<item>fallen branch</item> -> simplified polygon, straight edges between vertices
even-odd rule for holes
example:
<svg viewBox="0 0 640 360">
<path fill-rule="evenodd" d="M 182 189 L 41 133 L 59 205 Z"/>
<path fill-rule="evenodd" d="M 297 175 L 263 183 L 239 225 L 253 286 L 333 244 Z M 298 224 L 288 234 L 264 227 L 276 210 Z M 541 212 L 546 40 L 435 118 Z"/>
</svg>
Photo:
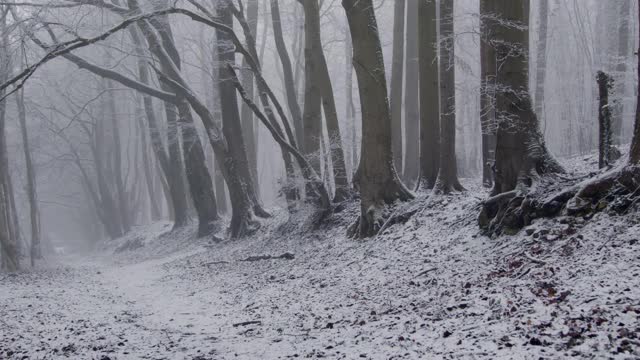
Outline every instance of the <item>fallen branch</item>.
<svg viewBox="0 0 640 360">
<path fill-rule="evenodd" d="M 232 324 L 233 327 L 247 326 L 250 325 L 262 325 L 262 322 L 260 321 L 245 321 L 247 322 L 243 322 Z"/>
<path fill-rule="evenodd" d="M 266 260 L 272 260 L 279 259 L 292 260 L 295 258 L 294 254 L 288 252 L 278 256 L 265 255 L 255 256 L 251 256 L 245 259 L 244 259 L 238 261 L 248 262 L 252 262 Z"/>
</svg>

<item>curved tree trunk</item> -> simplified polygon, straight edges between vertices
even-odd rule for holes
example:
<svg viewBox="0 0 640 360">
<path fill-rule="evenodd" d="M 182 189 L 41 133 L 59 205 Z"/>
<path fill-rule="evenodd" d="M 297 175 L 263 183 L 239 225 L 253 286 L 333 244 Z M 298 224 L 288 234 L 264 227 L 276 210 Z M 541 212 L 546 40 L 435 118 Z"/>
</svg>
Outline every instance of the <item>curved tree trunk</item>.
<svg viewBox="0 0 640 360">
<path fill-rule="evenodd" d="M 407 0 L 406 5 L 406 46 L 405 65 L 406 69 L 405 82 L 405 127 L 405 148 L 403 172 L 403 178 L 406 184 L 411 188 L 413 188 L 418 178 L 420 169 L 419 162 L 420 129 L 419 80 L 420 72 L 418 50 L 418 26 L 419 22 L 418 13 L 419 4 L 420 0 Z"/>
<path fill-rule="evenodd" d="M 287 99 L 287 103 L 291 114 L 296 136 L 297 143 L 302 147 L 303 141 L 302 113 L 298 101 L 298 97 L 296 89 L 291 61 L 283 38 L 280 13 L 278 0 L 271 0 L 271 11 L 274 34 L 274 39 L 281 63 L 283 68 L 284 82 Z"/>
<path fill-rule="evenodd" d="M 419 8 L 419 45 L 420 85 L 420 154 L 421 158 L 420 163 L 421 168 L 420 179 L 421 186 L 427 189 L 432 189 L 435 184 L 439 168 L 439 137 L 440 129 L 439 122 L 440 117 L 439 102 L 438 73 L 436 0 L 420 1 Z"/>
<path fill-rule="evenodd" d="M 404 45 L 405 11 L 405 1 L 395 1 L 394 6 L 392 70 L 391 73 L 390 104 L 392 124 L 392 148 L 394 161 L 394 165 L 398 173 L 402 173 L 403 165 L 402 109 L 403 105 L 403 85 L 404 63 Z"/>
<path fill-rule="evenodd" d="M 387 93 L 384 64 L 374 9 L 371 0 L 343 0 L 342 4 L 347 14 L 354 52 L 353 59 L 359 86 L 362 116 L 363 137 L 358 181 L 361 195 L 361 215 L 358 223 L 357 234 L 361 237 L 370 237 L 377 233 L 381 225 L 383 206 L 399 200 L 406 201 L 414 197 L 400 180 L 393 164 L 391 133 L 391 117 Z"/>
<path fill-rule="evenodd" d="M 519 183 L 529 186 L 536 175 L 552 172 L 560 172 L 564 170 L 549 153 L 539 130 L 538 120 L 533 110 L 528 89 L 528 56 L 529 36 L 528 32 L 529 18 L 529 0 L 495 0 L 495 14 L 500 19 L 509 21 L 498 22 L 495 27 L 495 39 L 498 62 L 497 84 L 499 90 L 496 95 L 496 111 L 498 122 L 496 157 L 496 176 L 493 191 L 494 195 L 514 190 Z"/>
<path fill-rule="evenodd" d="M 324 112 L 329 140 L 329 150 L 331 157 L 333 168 L 335 191 L 334 202 L 341 202 L 348 199 L 350 190 L 347 177 L 343 145 L 336 108 L 332 85 L 322 45 L 321 37 L 320 18 L 320 10 L 317 0 L 306 0 L 302 3 L 305 9 L 305 32 L 307 35 L 307 46 L 312 49 L 311 59 L 314 63 L 311 67 L 315 73 L 310 76 L 314 78 L 313 83 L 317 83 L 320 88 L 322 99 L 321 101 Z"/>
<path fill-rule="evenodd" d="M 183 152 L 186 178 L 188 182 L 192 200 L 198 216 L 198 236 L 206 236 L 213 231 L 212 225 L 218 218 L 215 195 L 211 178 L 205 163 L 203 146 L 195 128 L 190 107 L 185 100 L 180 100 L 175 108 L 178 114 L 173 114 L 174 117 L 179 116 L 180 131 L 183 144 Z M 162 43 L 162 47 L 168 54 L 173 64 L 169 64 L 164 61 L 160 62 L 164 71 L 173 65 L 180 70 L 181 60 L 173 38 L 171 27 L 166 17 L 162 17 L 150 22 L 159 33 Z M 145 22 L 140 23 L 143 33 L 148 39 L 151 51 L 157 55 L 161 49 L 157 48 L 149 38 L 151 30 Z M 166 84 L 162 84 L 167 88 L 171 87 Z"/>
<path fill-rule="evenodd" d="M 440 152 L 439 171 L 434 190 L 438 192 L 447 194 L 453 191 L 460 191 L 464 190 L 458 179 L 455 143 L 456 145 L 456 110 L 455 87 L 455 66 L 454 10 L 454 0 L 440 0 L 440 7 L 440 60 L 439 64 L 440 70 L 440 107 L 441 111 L 440 122 Z"/>
</svg>

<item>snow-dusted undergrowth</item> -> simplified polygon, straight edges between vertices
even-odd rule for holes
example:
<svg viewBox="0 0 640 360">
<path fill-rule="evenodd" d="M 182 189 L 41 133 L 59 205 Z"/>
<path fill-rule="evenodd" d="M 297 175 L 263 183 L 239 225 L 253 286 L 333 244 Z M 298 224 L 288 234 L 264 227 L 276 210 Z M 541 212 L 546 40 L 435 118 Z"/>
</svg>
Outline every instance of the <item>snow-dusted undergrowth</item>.
<svg viewBox="0 0 640 360">
<path fill-rule="evenodd" d="M 422 193 L 412 205 L 422 209 L 405 224 L 392 226 L 376 238 L 361 242 L 345 238 L 346 226 L 356 218 L 357 204 L 352 204 L 317 232 L 304 233 L 304 212 L 291 218 L 278 210 L 254 238 L 216 244 L 193 239 L 193 229 L 175 235 L 166 224 L 158 224 L 107 246 L 90 260 L 71 260 L 31 272 L 0 276 L 0 358 L 31 359 L 257 359 L 302 358 L 429 359 L 450 358 L 473 359 L 635 358 L 640 356 L 640 254 L 638 213 L 615 218 L 603 213 L 588 221 L 565 218 L 539 221 L 517 235 L 490 239 L 479 235 L 476 219 L 479 201 L 487 194 L 473 183 L 464 184 L 470 192 L 450 197 L 431 197 Z M 578 169 L 591 159 L 575 158 L 567 165 Z"/>
</svg>

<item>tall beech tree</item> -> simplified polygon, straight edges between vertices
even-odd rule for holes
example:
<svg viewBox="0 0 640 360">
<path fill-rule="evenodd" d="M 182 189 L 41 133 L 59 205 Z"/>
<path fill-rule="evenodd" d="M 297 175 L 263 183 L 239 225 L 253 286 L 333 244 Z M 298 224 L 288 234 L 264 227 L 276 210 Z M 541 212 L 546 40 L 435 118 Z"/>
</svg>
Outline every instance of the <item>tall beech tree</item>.
<svg viewBox="0 0 640 360">
<path fill-rule="evenodd" d="M 404 54 L 405 46 L 404 32 L 405 28 L 405 1 L 394 1 L 393 43 L 392 66 L 391 74 L 390 103 L 392 122 L 392 147 L 394 160 L 394 164 L 398 172 L 402 173 L 403 165 L 403 147 L 402 124 L 403 94 Z"/>
<path fill-rule="evenodd" d="M 440 151 L 440 117 L 439 98 L 437 37 L 438 31 L 436 13 L 437 8 L 435 0 L 424 0 L 419 2 L 419 55 L 420 77 L 420 173 L 420 185 L 426 189 L 432 189 L 435 185 L 439 169 Z"/>
<path fill-rule="evenodd" d="M 405 60 L 405 75 L 404 106 L 405 110 L 404 125 L 405 146 L 404 151 L 403 179 L 408 186 L 413 187 L 418 178 L 420 169 L 419 159 L 420 155 L 420 97 L 419 93 L 420 89 L 420 72 L 418 50 L 419 45 L 418 40 L 418 27 L 419 21 L 418 12 L 420 0 L 406 0 L 406 30 L 405 39 L 406 43 Z"/>
<path fill-rule="evenodd" d="M 371 0 L 343 0 L 342 4 L 346 12 L 353 46 L 353 61 L 359 86 L 362 115 L 362 127 L 363 131 L 359 172 L 357 180 L 361 197 L 361 213 L 359 219 L 350 230 L 351 234 L 360 237 L 369 237 L 375 235 L 382 225 L 385 204 L 391 204 L 398 200 L 405 201 L 412 199 L 413 195 L 401 181 L 394 167 L 391 136 L 391 117 L 388 99 L 384 63 L 374 8 Z"/>
<path fill-rule="evenodd" d="M 496 137 L 497 127 L 496 122 L 495 109 L 496 71 L 497 61 L 493 41 L 494 26 L 496 21 L 493 7 L 496 5 L 492 0 L 480 0 L 480 51 L 481 73 L 480 111 L 482 152 L 482 185 L 490 189 L 493 185 L 493 163 L 495 159 Z"/>
<path fill-rule="evenodd" d="M 434 191 L 447 194 L 453 191 L 460 191 L 464 190 L 458 179 L 457 172 L 456 149 L 455 151 L 456 137 L 455 59 L 454 16 L 454 0 L 440 0 L 440 34 L 441 40 L 439 45 L 440 59 L 439 65 L 440 71 L 439 87 L 440 105 L 440 150 L 439 169 Z"/>
<path fill-rule="evenodd" d="M 320 22 L 320 8 L 317 0 L 305 0 L 301 2 L 304 8 L 305 16 L 305 37 L 306 41 L 305 58 L 306 63 L 309 67 L 305 78 L 314 83 L 305 88 L 314 91 L 316 85 L 320 87 L 322 109 L 324 110 L 324 115 L 329 141 L 328 150 L 330 154 L 334 178 L 335 190 L 334 202 L 340 202 L 348 199 L 350 190 L 347 177 L 343 145 L 331 80 L 322 44 Z M 316 110 L 315 103 L 312 110 Z"/>
<path fill-rule="evenodd" d="M 518 184 L 530 185 L 536 175 L 564 171 L 559 163 L 549 153 L 539 129 L 539 123 L 532 106 L 528 87 L 529 79 L 528 64 L 529 30 L 529 0 L 495 0 L 494 5 L 495 16 L 500 20 L 495 23 L 492 42 L 495 47 L 498 61 L 497 68 L 496 114 L 498 123 L 495 170 L 496 172 L 493 194 L 504 193 L 515 189 Z"/>
</svg>

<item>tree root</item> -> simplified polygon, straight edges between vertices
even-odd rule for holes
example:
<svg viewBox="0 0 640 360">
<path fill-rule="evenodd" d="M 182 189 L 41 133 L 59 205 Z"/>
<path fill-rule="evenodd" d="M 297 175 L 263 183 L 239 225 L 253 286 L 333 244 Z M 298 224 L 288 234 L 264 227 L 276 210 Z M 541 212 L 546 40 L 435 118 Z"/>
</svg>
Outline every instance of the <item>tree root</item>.
<svg viewBox="0 0 640 360">
<path fill-rule="evenodd" d="M 478 221 L 485 234 L 490 236 L 504 234 L 513 235 L 536 219 L 541 218 L 550 218 L 561 215 L 580 217 L 588 217 L 598 212 L 609 210 L 619 214 L 624 213 L 637 204 L 640 199 L 640 167 L 627 166 L 622 168 L 615 169 L 595 177 L 553 192 L 552 184 L 540 184 L 532 191 L 516 190 L 496 195 L 486 200 L 482 205 L 482 209 Z"/>
</svg>

